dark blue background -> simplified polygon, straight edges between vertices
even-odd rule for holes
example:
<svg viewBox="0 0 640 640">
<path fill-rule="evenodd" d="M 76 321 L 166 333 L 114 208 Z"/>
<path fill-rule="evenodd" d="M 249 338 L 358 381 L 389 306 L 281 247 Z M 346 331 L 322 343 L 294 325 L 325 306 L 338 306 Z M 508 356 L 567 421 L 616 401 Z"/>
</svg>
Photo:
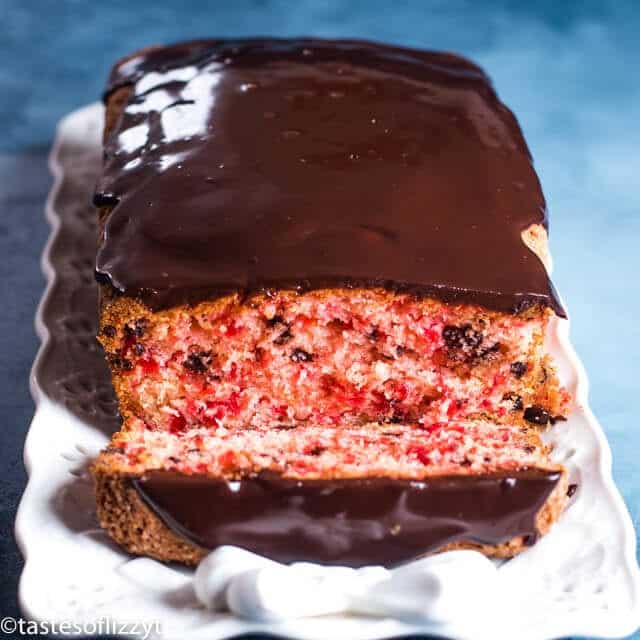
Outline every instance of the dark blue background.
<svg viewBox="0 0 640 640">
<path fill-rule="evenodd" d="M 614 473 L 637 525 L 640 514 L 640 430 L 637 426 L 640 358 L 639 287 L 640 261 L 640 6 L 639 2 L 554 2 L 371 0 L 230 1 L 226 2 L 127 0 L 109 2 L 0 0 L 0 452 L 4 469 L 0 486 L 0 616 L 17 615 L 16 588 L 21 562 L 11 534 L 16 505 L 25 482 L 21 459 L 22 442 L 33 408 L 28 392 L 28 371 L 38 344 L 31 324 L 44 283 L 37 263 L 47 234 L 42 208 L 50 183 L 45 160 L 57 120 L 72 109 L 98 99 L 111 61 L 141 46 L 199 36 L 284 35 L 352 36 L 459 51 L 478 60 L 494 79 L 498 92 L 518 115 L 536 161 L 551 210 L 555 279 L 571 313 L 573 340 L 590 374 L 592 404 L 614 448 Z"/>
</svg>

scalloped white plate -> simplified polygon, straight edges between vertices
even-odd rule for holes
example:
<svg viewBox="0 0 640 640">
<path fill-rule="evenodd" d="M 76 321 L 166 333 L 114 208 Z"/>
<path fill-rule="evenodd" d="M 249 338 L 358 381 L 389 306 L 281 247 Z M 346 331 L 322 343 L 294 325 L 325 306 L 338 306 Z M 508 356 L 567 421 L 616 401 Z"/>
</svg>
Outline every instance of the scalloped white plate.
<svg viewBox="0 0 640 640">
<path fill-rule="evenodd" d="M 554 457 L 568 466 L 572 481 L 580 486 L 552 533 L 518 557 L 501 565 L 499 572 L 510 601 L 500 603 L 482 619 L 466 619 L 464 603 L 460 607 L 460 619 L 445 627 L 406 624 L 395 620 L 348 616 L 335 616 L 273 624 L 250 623 L 227 615 L 210 613 L 197 605 L 191 585 L 191 572 L 132 557 L 113 545 L 97 526 L 87 463 L 102 447 L 117 424 L 114 400 L 104 362 L 94 339 L 96 324 L 96 287 L 93 281 L 96 219 L 90 200 L 101 157 L 102 106 L 95 104 L 72 113 L 61 121 L 49 164 L 56 180 L 47 203 L 47 217 L 53 229 L 42 260 L 48 284 L 35 321 L 42 344 L 30 378 L 37 409 L 26 440 L 24 455 L 29 477 L 16 520 L 16 536 L 26 560 L 21 580 L 19 598 L 25 617 L 43 621 L 95 622 L 101 619 L 159 621 L 163 638 L 220 640 L 242 633 L 263 631 L 301 640 L 332 639 L 371 640 L 415 633 L 430 633 L 467 640 L 498 639 L 539 640 L 577 635 L 613 638 L 628 635 L 640 626 L 640 573 L 635 556 L 635 530 L 611 476 L 611 454 L 604 433 L 587 405 L 587 376 L 568 339 L 568 321 L 557 321 L 549 341 L 563 381 L 578 399 L 568 422 L 558 422 L 548 435 L 555 446 Z"/>
</svg>

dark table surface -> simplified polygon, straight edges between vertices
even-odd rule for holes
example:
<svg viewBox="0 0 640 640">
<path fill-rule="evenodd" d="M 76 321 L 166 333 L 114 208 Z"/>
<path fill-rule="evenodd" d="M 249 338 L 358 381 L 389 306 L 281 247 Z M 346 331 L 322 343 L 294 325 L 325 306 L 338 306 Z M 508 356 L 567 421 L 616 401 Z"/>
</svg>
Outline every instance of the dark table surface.
<svg viewBox="0 0 640 640">
<path fill-rule="evenodd" d="M 51 183 L 46 158 L 57 120 L 71 110 L 98 98 L 111 61 L 143 45 L 201 36 L 284 35 L 353 36 L 463 52 L 479 61 L 494 79 L 498 92 L 518 115 L 535 158 L 551 210 L 555 279 L 572 315 L 572 339 L 587 368 L 591 383 L 591 402 L 610 439 L 614 454 L 614 473 L 636 525 L 640 516 L 640 438 L 635 401 L 640 395 L 637 371 L 640 365 L 640 284 L 640 193 L 638 175 L 640 171 L 640 4 L 636 2 L 507 2 L 332 0 L 203 2 L 147 0 L 107 2 L 0 0 L 0 393 L 0 447 L 3 457 L 0 497 L 0 616 L 18 616 L 16 590 L 22 561 L 13 539 L 14 514 L 26 479 L 21 457 L 23 441 L 34 407 L 28 391 L 29 369 L 38 346 L 32 322 L 44 283 L 38 261 L 48 233 L 42 208 Z"/>
</svg>

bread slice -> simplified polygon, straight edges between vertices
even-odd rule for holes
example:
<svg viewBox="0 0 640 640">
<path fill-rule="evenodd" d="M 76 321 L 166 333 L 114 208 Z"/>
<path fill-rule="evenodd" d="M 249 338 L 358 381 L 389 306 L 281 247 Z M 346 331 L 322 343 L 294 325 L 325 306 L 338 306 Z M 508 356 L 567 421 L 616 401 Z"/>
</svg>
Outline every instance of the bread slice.
<svg viewBox="0 0 640 640">
<path fill-rule="evenodd" d="M 224 544 L 235 544 L 284 562 L 309 561 L 343 565 L 398 564 L 435 551 L 451 548 L 476 548 L 491 556 L 509 557 L 527 548 L 548 531 L 566 503 L 566 474 L 560 466 L 551 464 L 536 428 L 480 422 L 432 424 L 419 430 L 409 425 L 369 424 L 351 428 L 298 427 L 293 429 L 262 431 L 198 428 L 177 435 L 162 430 L 151 432 L 134 419 L 95 463 L 93 470 L 96 481 L 100 522 L 110 535 L 131 552 L 193 564 L 211 549 Z"/>
</svg>

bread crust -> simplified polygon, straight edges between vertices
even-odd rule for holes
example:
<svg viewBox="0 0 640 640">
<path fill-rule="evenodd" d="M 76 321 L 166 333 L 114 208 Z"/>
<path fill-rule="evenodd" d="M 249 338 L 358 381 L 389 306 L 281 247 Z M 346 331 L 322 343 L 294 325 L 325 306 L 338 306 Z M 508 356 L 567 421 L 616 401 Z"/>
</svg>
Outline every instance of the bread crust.
<svg viewBox="0 0 640 640">
<path fill-rule="evenodd" d="M 195 544 L 177 535 L 162 522 L 143 502 L 135 488 L 128 482 L 126 475 L 107 473 L 101 470 L 94 472 L 97 512 L 100 526 L 105 529 L 111 538 L 132 554 L 146 556 L 163 561 L 175 561 L 192 566 L 197 564 L 208 552 Z"/>
</svg>

